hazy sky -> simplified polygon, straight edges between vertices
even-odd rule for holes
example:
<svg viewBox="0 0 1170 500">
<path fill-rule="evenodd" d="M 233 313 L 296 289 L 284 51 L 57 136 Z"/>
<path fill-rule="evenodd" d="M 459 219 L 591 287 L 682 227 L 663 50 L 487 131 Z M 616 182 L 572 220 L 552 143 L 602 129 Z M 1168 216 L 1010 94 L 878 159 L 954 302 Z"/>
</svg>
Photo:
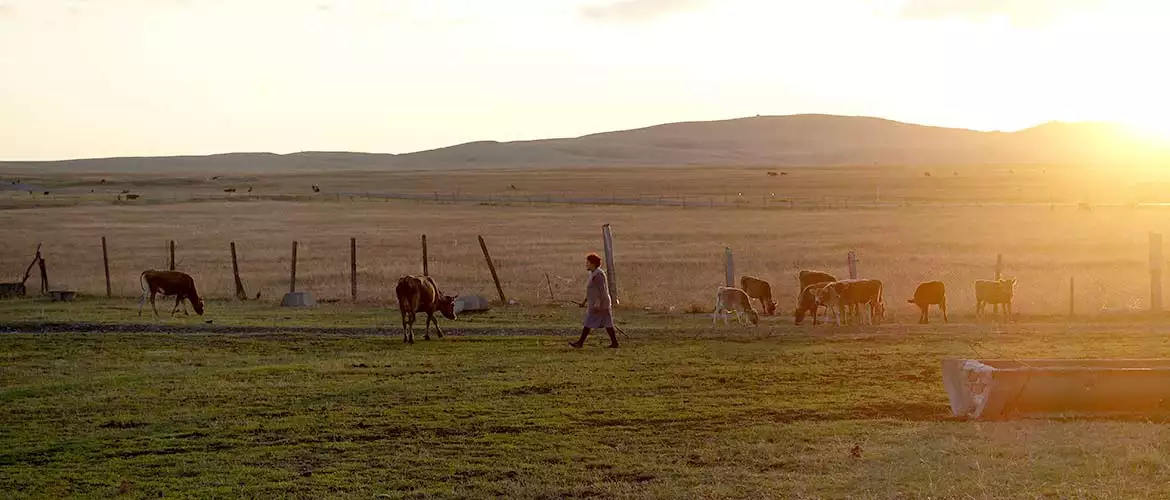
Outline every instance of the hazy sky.
<svg viewBox="0 0 1170 500">
<path fill-rule="evenodd" d="M 0 0 L 0 160 L 258 151 L 345 150 L 401 153 L 481 139 L 509 140 L 569 136 L 669 122 L 808 112 L 875 116 L 934 125 L 1013 130 L 1052 120 L 1117 119 L 1170 131 L 1170 73 L 1164 52 L 1170 45 L 1170 2 L 1152 0 L 335 0 Z"/>
</svg>

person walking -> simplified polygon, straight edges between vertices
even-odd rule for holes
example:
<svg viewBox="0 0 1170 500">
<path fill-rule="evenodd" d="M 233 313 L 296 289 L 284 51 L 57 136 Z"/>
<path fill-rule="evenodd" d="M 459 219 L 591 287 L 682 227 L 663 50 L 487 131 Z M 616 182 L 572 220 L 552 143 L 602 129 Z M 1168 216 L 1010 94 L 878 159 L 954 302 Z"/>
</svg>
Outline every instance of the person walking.
<svg viewBox="0 0 1170 500">
<path fill-rule="evenodd" d="M 580 337 L 577 341 L 568 343 L 575 348 L 582 348 L 592 328 L 605 328 L 610 338 L 609 348 L 617 348 L 618 344 L 612 314 L 612 302 L 605 273 L 600 267 L 601 259 L 596 253 L 590 253 L 586 258 L 586 268 L 591 274 L 587 285 L 586 298 L 580 305 L 587 308 L 583 323 L 583 329 Z"/>
</svg>

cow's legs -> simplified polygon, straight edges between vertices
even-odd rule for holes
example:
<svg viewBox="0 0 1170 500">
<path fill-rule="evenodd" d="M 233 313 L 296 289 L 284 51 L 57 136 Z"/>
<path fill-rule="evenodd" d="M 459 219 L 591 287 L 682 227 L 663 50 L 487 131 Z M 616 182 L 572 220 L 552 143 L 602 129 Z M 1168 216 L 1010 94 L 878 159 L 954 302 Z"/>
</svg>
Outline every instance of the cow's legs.
<svg viewBox="0 0 1170 500">
<path fill-rule="evenodd" d="M 408 338 L 408 323 L 407 319 L 408 315 L 406 309 L 400 306 L 400 312 L 402 324 L 403 332 L 403 338 L 405 344 Z"/>
<path fill-rule="evenodd" d="M 921 324 L 929 324 L 929 319 L 928 314 L 929 308 L 929 304 L 925 305 L 919 304 L 918 306 L 920 309 L 920 317 L 918 323 Z"/>
<path fill-rule="evenodd" d="M 438 322 L 438 317 L 435 317 L 433 320 L 437 333 L 439 338 L 444 338 L 444 335 Z"/>
<path fill-rule="evenodd" d="M 144 289 L 141 297 L 140 298 L 138 314 L 139 317 L 141 317 L 143 307 L 147 299 L 148 290 Z"/>
<path fill-rule="evenodd" d="M 178 312 L 182 297 L 181 295 L 176 295 L 175 304 L 172 310 L 171 316 L 173 317 Z"/>
<path fill-rule="evenodd" d="M 949 322 L 947 315 L 946 300 L 945 302 L 945 298 L 941 303 L 940 301 L 939 307 L 942 313 L 944 324 Z"/>
<path fill-rule="evenodd" d="M 150 298 L 150 302 L 156 319 L 160 318 L 159 317 L 156 304 L 156 290 L 151 290 Z"/>
</svg>

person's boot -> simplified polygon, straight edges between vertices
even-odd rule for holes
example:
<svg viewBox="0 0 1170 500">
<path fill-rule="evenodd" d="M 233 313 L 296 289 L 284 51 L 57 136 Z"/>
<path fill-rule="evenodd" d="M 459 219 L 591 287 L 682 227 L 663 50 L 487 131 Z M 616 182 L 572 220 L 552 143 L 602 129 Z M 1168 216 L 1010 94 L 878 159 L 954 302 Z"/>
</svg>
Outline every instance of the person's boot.
<svg viewBox="0 0 1170 500">
<path fill-rule="evenodd" d="M 569 345 L 575 348 L 582 348 L 587 337 L 589 333 L 589 328 L 584 328 L 579 339 L 574 342 L 569 342 Z"/>
<path fill-rule="evenodd" d="M 607 332 L 611 341 L 610 345 L 606 346 L 609 348 L 617 348 L 619 347 L 616 335 L 615 328 L 606 328 Z"/>
</svg>

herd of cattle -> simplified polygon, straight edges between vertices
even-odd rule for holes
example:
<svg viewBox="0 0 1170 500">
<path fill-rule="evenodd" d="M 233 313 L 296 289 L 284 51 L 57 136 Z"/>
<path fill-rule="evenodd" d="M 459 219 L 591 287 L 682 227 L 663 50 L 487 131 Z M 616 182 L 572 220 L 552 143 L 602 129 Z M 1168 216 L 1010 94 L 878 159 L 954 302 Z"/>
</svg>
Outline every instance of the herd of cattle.
<svg viewBox="0 0 1170 500">
<path fill-rule="evenodd" d="M 825 310 L 826 322 L 831 314 L 835 324 L 881 324 L 886 312 L 882 281 L 874 279 L 853 279 L 839 280 L 828 273 L 804 270 L 798 276 L 800 289 L 794 314 L 795 324 L 799 326 L 810 313 L 814 324 L 818 324 L 821 308 Z M 443 294 L 432 277 L 405 276 L 398 280 L 395 290 L 402 321 L 404 342 L 414 343 L 413 327 L 417 313 L 425 313 L 427 317 L 423 337 L 429 339 L 430 324 L 434 324 L 440 338 L 444 336 L 435 313 L 455 321 L 455 299 L 459 296 Z M 759 300 L 766 315 L 775 315 L 777 304 L 773 299 L 771 285 L 766 281 L 750 276 L 742 276 L 739 288 L 719 286 L 712 320 L 715 325 L 721 316 L 728 325 L 732 312 L 742 325 L 745 314 L 753 325 L 758 325 L 760 316 L 751 303 L 752 298 Z M 139 305 L 139 316 L 148 297 L 157 318 L 156 295 L 175 296 L 174 316 L 181 308 L 187 314 L 185 301 L 190 303 L 197 314 L 203 315 L 204 302 L 197 292 L 193 278 L 184 272 L 147 270 L 139 276 L 143 292 Z M 993 305 L 995 312 L 1003 305 L 1004 320 L 1011 316 L 1011 306 L 1016 283 L 1015 279 L 975 280 L 976 318 L 984 316 L 986 304 Z M 921 312 L 918 323 L 929 323 L 929 306 L 936 305 L 942 313 L 943 321 L 947 323 L 946 292 L 943 282 L 931 281 L 919 285 L 909 303 L 917 305 Z"/>
<path fill-rule="evenodd" d="M 795 324 L 799 326 L 810 313 L 817 326 L 821 308 L 825 309 L 826 321 L 831 314 L 835 324 L 880 324 L 886 313 L 882 281 L 875 279 L 853 279 L 839 280 L 833 275 L 818 271 L 802 270 L 798 274 L 799 288 L 797 305 L 794 311 Z M 721 316 L 727 325 L 732 313 L 741 324 L 745 315 L 754 326 L 759 323 L 759 312 L 751 305 L 751 299 L 759 300 L 766 315 L 774 315 L 777 305 L 772 296 L 771 286 L 767 281 L 751 276 L 742 276 L 739 288 L 721 286 L 717 289 L 715 310 L 712 315 L 712 323 L 716 324 Z M 982 318 L 987 304 L 997 313 L 1002 304 L 1004 322 L 1011 316 L 1016 279 L 1000 279 L 996 280 L 976 280 L 974 284 L 976 299 L 976 319 Z M 944 322 L 948 322 L 945 284 L 939 280 L 919 284 L 909 302 L 920 309 L 919 324 L 929 324 L 929 309 L 932 304 L 938 306 Z"/>
</svg>

